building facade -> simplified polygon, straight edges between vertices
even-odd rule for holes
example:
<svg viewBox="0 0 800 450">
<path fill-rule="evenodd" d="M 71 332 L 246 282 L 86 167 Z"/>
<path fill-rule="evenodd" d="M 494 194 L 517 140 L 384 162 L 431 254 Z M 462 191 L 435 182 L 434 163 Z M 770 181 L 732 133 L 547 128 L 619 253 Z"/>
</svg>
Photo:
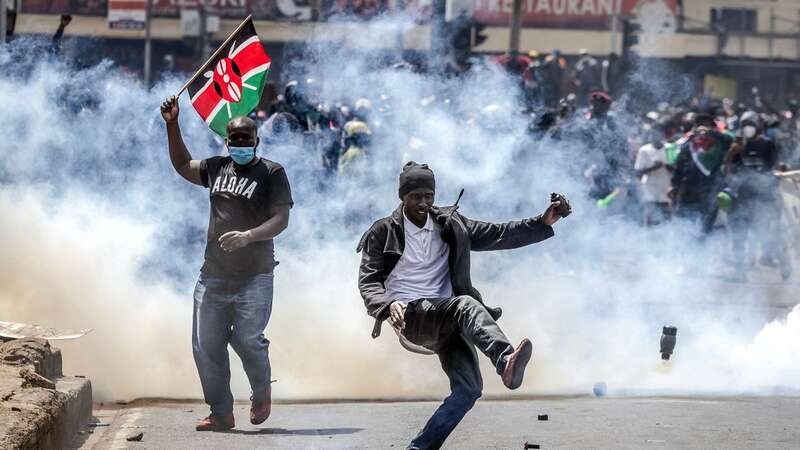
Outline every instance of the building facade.
<svg viewBox="0 0 800 450">
<path fill-rule="evenodd" d="M 583 48 L 596 55 L 637 54 L 641 57 L 667 60 L 700 77 L 709 74 L 734 81 L 739 92 L 757 87 L 775 96 L 795 96 L 794 87 L 800 84 L 800 0 L 521 0 L 520 50 L 547 52 L 557 48 L 564 55 L 575 55 Z M 430 49 L 436 8 L 445 9 L 442 0 L 371 0 L 248 0 L 211 0 L 209 10 L 219 21 L 210 38 L 211 42 L 223 40 L 246 14 L 252 14 L 263 41 L 280 57 L 287 46 L 295 48 L 311 40 L 329 40 L 343 47 L 370 50 L 401 49 L 423 51 Z M 51 34 L 57 26 L 60 13 L 72 13 L 75 17 L 67 32 L 68 36 L 110 40 L 117 46 L 135 51 L 144 36 L 144 30 L 109 29 L 106 0 L 25 0 L 16 25 L 16 33 Z M 152 38 L 155 42 L 157 67 L 162 56 L 172 48 L 179 61 L 183 56 L 191 60 L 191 45 L 181 11 L 196 9 L 196 0 L 153 0 Z M 468 0 L 465 8 L 475 20 L 487 25 L 482 34 L 487 38 L 472 50 L 479 53 L 504 53 L 509 47 L 511 32 L 509 25 L 514 0 Z M 364 21 L 379 14 L 386 18 L 378 21 Z"/>
</svg>

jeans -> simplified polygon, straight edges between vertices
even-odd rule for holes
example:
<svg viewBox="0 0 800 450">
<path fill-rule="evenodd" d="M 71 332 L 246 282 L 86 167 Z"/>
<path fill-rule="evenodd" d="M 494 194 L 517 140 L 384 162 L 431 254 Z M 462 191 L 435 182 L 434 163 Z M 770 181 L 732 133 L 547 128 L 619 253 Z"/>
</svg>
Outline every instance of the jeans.
<svg viewBox="0 0 800 450">
<path fill-rule="evenodd" d="M 442 368 L 450 380 L 451 393 L 442 403 L 420 432 L 409 445 L 407 449 L 438 449 L 482 394 L 483 384 L 476 351 L 476 347 L 489 358 L 500 375 L 505 367 L 506 357 L 515 350 L 505 335 L 483 305 L 469 295 L 445 299 L 420 299 L 409 303 L 404 314 L 405 328 L 402 334 L 413 343 L 428 348 L 438 354 Z"/>
<path fill-rule="evenodd" d="M 233 397 L 230 387 L 230 370 L 228 348 L 228 343 L 240 357 L 254 396 L 262 396 L 270 385 L 271 371 L 268 356 L 269 342 L 263 334 L 271 315 L 273 291 L 273 274 L 260 274 L 245 280 L 229 280 L 201 275 L 194 290 L 194 306 L 192 340 L 193 352 L 201 383 L 205 400 L 214 416 L 233 412 Z"/>
</svg>

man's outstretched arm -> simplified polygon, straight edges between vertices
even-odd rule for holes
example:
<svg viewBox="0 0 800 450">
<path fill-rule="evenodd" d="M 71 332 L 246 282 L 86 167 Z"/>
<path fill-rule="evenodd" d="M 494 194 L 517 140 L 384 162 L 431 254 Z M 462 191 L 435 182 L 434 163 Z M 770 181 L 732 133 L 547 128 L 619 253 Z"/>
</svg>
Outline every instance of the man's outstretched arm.
<svg viewBox="0 0 800 450">
<path fill-rule="evenodd" d="M 51 52 L 57 56 L 61 51 L 63 36 L 65 28 L 71 23 L 72 16 L 67 14 L 62 14 L 60 18 L 60 22 L 56 32 L 53 36 L 51 42 Z"/>
<path fill-rule="evenodd" d="M 503 223 L 492 223 L 477 221 L 465 218 L 466 223 L 470 237 L 472 250 L 477 251 L 485 251 L 511 249 L 518 248 L 545 240 L 555 235 L 551 226 L 561 218 L 556 211 L 561 202 L 553 201 L 542 215 L 531 218 Z"/>
<path fill-rule="evenodd" d="M 177 173 L 190 182 L 199 185 L 204 186 L 200 170 L 201 160 L 193 160 L 183 140 L 179 126 L 178 119 L 179 112 L 178 99 L 174 96 L 170 96 L 161 104 L 161 113 L 166 125 L 170 159 L 172 164 Z"/>
</svg>

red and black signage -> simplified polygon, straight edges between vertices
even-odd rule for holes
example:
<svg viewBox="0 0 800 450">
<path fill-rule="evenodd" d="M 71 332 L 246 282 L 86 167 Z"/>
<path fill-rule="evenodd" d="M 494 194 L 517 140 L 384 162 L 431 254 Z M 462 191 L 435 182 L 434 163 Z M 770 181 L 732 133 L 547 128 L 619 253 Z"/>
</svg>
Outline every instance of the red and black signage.
<svg viewBox="0 0 800 450">
<path fill-rule="evenodd" d="M 674 20 L 678 0 L 522 0 L 522 25 L 526 27 L 552 27 L 608 29 L 610 22 L 610 18 L 616 15 L 641 17 L 646 16 L 647 20 L 660 21 Z M 509 26 L 514 0 L 475 0 L 474 20 L 493 26 Z"/>
</svg>

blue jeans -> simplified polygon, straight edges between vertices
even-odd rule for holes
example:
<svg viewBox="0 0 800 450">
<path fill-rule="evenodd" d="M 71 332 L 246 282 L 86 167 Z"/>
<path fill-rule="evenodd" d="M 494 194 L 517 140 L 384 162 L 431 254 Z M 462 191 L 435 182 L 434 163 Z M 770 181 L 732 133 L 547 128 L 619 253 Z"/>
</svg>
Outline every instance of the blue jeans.
<svg viewBox="0 0 800 450">
<path fill-rule="evenodd" d="M 445 299 L 421 299 L 410 302 L 406 308 L 404 319 L 406 324 L 403 334 L 412 343 L 423 346 L 437 353 L 442 367 L 450 382 L 451 394 L 446 398 L 419 433 L 408 446 L 407 450 L 426 450 L 439 449 L 451 433 L 481 396 L 483 385 L 476 348 L 488 356 L 499 375 L 506 366 L 506 357 L 515 350 L 508 339 L 483 305 L 469 295 Z"/>
<path fill-rule="evenodd" d="M 269 342 L 263 334 L 271 315 L 273 291 L 273 274 L 260 274 L 246 280 L 229 280 L 201 275 L 194 290 L 193 336 L 192 340 L 194 357 L 200 378 L 205 400 L 210 407 L 212 414 L 219 415 L 232 412 L 234 399 L 230 387 L 229 344 L 240 357 L 254 396 L 261 396 L 269 386 L 271 373 L 268 355 Z"/>
</svg>

